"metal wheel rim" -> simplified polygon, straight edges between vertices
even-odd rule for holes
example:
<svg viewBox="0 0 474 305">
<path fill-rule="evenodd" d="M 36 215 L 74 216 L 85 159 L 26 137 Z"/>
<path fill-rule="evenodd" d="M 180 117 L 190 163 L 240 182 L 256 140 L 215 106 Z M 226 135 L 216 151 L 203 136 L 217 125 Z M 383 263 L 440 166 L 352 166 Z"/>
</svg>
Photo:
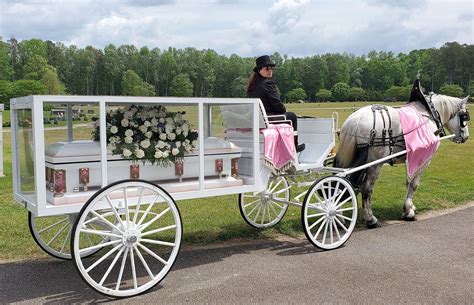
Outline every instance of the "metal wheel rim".
<svg viewBox="0 0 474 305">
<path fill-rule="evenodd" d="M 353 189 L 349 182 L 342 178 L 335 176 L 323 178 L 315 182 L 308 192 L 303 203 L 302 220 L 305 233 L 308 239 L 311 243 L 319 248 L 326 250 L 336 249 L 345 243 L 353 232 L 357 218 L 357 198 Z"/>
<path fill-rule="evenodd" d="M 81 275 L 88 285 L 103 294 L 114 297 L 129 297 L 143 293 L 157 285 L 167 274 L 172 267 L 180 249 L 182 229 L 179 211 L 170 195 L 160 187 L 145 181 L 134 180 L 117 182 L 97 192 L 82 209 L 73 229 L 72 252 L 75 265 Z M 98 218 L 108 225 L 109 231 L 100 231 L 93 234 L 109 235 L 110 241 L 99 245 L 81 246 L 81 235 L 85 232 L 90 233 L 94 230 L 87 226 L 91 221 Z M 86 260 L 80 257 L 80 253 L 94 247 L 104 248 L 101 256 L 96 255 L 93 260 Z M 116 208 L 109 196 L 119 192 L 123 192 L 123 208 Z M 160 234 L 166 231 L 171 231 L 173 242 L 167 242 L 153 239 L 153 235 Z M 133 191 L 141 192 L 137 206 L 127 206 L 132 199 L 127 194 Z M 173 226 L 155 227 L 167 217 L 173 222 Z M 166 256 L 151 249 L 155 246 L 166 249 Z M 146 202 L 147 192 L 151 192 L 153 198 L 150 202 Z M 109 219 L 115 218 L 118 225 L 114 225 Z M 163 209 L 160 213 L 153 212 L 155 208 Z M 94 218 L 86 217 L 93 214 Z M 102 208 L 107 204 L 108 208 Z M 118 276 L 114 275 L 118 270 Z M 131 275 L 128 279 L 127 274 Z"/>
<path fill-rule="evenodd" d="M 254 195 L 251 193 L 240 194 L 239 199 L 239 208 L 244 219 L 252 226 L 258 228 L 265 228 L 270 227 L 278 223 L 284 216 L 288 208 L 288 205 L 273 201 L 272 199 L 276 197 L 280 200 L 289 201 L 290 195 L 289 186 L 287 180 L 283 177 L 275 177 L 277 178 L 271 179 L 265 191 Z"/>
</svg>

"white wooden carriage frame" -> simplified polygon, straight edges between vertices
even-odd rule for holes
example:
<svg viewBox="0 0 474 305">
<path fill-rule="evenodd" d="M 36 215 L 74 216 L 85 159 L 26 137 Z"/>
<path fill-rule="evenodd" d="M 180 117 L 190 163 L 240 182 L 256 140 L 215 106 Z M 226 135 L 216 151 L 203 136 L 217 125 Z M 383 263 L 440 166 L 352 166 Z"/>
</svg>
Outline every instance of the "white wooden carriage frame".
<svg viewBox="0 0 474 305">
<path fill-rule="evenodd" d="M 76 213 L 80 211 L 82 204 L 73 204 L 58 206 L 46 204 L 45 171 L 45 153 L 43 115 L 43 103 L 80 104 L 99 104 L 102 187 L 107 186 L 107 168 L 106 109 L 108 104 L 118 105 L 122 104 L 161 105 L 167 106 L 186 105 L 197 105 L 198 113 L 198 125 L 199 135 L 204 135 L 204 130 L 209 131 L 206 126 L 210 121 L 210 106 L 234 104 L 247 105 L 252 108 L 254 113 L 259 113 L 259 99 L 219 98 L 192 98 L 146 97 L 106 96 L 27 96 L 11 100 L 11 118 L 14 123 L 15 111 L 22 109 L 31 109 L 32 113 L 34 173 L 35 177 L 35 187 L 36 201 L 24 195 L 20 192 L 19 168 L 16 151 L 17 147 L 16 139 L 17 127 L 13 123 L 11 128 L 12 142 L 12 169 L 14 173 L 13 187 L 15 200 L 37 216 L 46 216 Z M 173 199 L 180 200 L 199 198 L 259 191 L 261 182 L 258 175 L 258 171 L 254 171 L 253 177 L 249 177 L 251 182 L 240 186 L 210 189 L 204 188 L 204 142 L 205 136 L 198 136 L 199 146 L 199 190 L 172 193 Z M 254 168 L 259 168 L 259 155 L 258 142 L 259 122 L 256 116 L 252 123 L 252 134 L 255 149 L 253 154 Z M 72 140 L 72 111 L 68 111 L 68 139 Z"/>
</svg>

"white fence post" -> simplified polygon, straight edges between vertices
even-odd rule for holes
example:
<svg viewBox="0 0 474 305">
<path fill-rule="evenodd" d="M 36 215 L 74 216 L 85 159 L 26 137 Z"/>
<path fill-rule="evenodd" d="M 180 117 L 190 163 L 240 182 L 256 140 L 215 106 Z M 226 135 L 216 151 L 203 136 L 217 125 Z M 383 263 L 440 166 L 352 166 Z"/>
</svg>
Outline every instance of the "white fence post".
<svg viewBox="0 0 474 305">
<path fill-rule="evenodd" d="M 4 176 L 3 157 L 3 125 L 2 116 L 2 112 L 4 109 L 4 105 L 2 104 L 0 104 L 0 177 L 2 177 Z"/>
</svg>

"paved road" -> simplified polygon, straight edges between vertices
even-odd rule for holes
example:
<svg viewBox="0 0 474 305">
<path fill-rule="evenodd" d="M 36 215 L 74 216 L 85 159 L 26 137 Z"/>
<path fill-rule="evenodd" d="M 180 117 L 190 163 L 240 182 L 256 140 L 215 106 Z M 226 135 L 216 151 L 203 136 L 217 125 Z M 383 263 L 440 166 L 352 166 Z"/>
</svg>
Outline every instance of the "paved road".
<svg viewBox="0 0 474 305">
<path fill-rule="evenodd" d="M 411 303 L 474 304 L 474 206 L 461 211 L 417 222 L 390 225 L 374 230 L 364 230 L 355 232 L 343 248 L 331 251 L 320 252 L 303 239 L 295 239 L 246 242 L 188 249 L 181 252 L 175 267 L 159 286 L 147 294 L 130 299 L 111 302 L 132 304 L 151 303 L 167 304 L 182 303 L 218 304 L 279 303 L 285 304 L 332 303 L 370 303 L 374 304 Z M 111 300 L 93 291 L 80 279 L 71 263 L 49 259 L 28 262 L 0 264 L 0 303 L 31 303 L 110 302 Z"/>
</svg>

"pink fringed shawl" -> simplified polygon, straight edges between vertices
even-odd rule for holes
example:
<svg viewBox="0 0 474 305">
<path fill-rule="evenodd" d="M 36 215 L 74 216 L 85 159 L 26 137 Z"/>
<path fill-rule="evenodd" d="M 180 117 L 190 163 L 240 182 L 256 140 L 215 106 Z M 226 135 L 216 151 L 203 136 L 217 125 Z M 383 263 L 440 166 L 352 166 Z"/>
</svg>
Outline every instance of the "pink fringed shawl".
<svg viewBox="0 0 474 305">
<path fill-rule="evenodd" d="M 398 111 L 400 122 L 403 130 L 407 154 L 406 162 L 408 181 L 411 182 L 418 172 L 424 168 L 429 162 L 438 148 L 439 139 L 424 121 L 422 116 L 417 111 L 415 107 L 409 105 L 397 109 Z"/>
<path fill-rule="evenodd" d="M 264 129 L 261 131 L 264 137 L 264 160 L 267 166 L 269 166 L 276 173 L 286 170 L 292 166 L 295 154 L 294 135 L 294 131 L 292 126 L 288 124 L 269 124 L 268 128 Z"/>
</svg>

